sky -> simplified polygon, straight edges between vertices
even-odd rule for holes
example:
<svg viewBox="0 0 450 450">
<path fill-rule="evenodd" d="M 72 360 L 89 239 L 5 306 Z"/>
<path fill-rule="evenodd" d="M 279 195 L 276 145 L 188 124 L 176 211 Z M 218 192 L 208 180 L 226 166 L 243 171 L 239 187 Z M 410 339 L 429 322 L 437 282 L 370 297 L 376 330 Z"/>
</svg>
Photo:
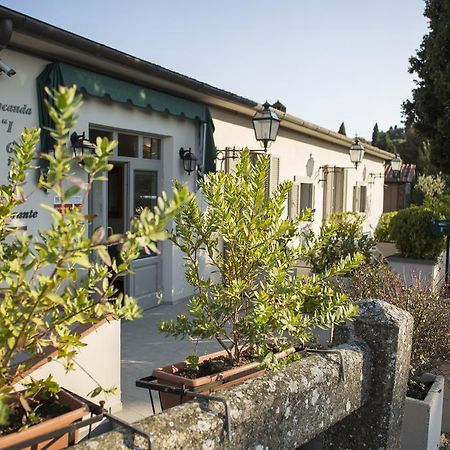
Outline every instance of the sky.
<svg viewBox="0 0 450 450">
<path fill-rule="evenodd" d="M 101 43 L 231 92 L 262 103 L 267 100 L 271 103 L 279 100 L 287 107 L 287 112 L 305 120 L 336 131 L 344 120 L 348 136 L 359 135 L 370 139 L 375 122 L 383 130 L 402 123 L 401 103 L 411 97 L 415 77 L 408 73 L 409 59 L 420 45 L 424 34 L 428 32 L 423 0 L 208 0 L 130 0 L 126 1 L 110 0 L 0 0 L 0 4 Z"/>
</svg>

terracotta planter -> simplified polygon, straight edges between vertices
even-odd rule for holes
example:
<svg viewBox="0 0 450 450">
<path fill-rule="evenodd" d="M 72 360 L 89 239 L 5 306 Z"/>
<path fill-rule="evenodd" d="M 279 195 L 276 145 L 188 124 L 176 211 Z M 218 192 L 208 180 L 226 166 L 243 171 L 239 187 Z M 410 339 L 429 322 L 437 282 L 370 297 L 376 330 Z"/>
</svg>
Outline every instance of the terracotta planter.
<svg viewBox="0 0 450 450">
<path fill-rule="evenodd" d="M 266 369 L 261 367 L 261 364 L 257 362 L 251 363 L 222 372 L 194 379 L 186 378 L 177 374 L 182 369 L 186 367 L 185 361 L 155 369 L 152 374 L 157 380 L 159 384 L 193 390 L 196 392 L 206 394 L 221 390 L 234 385 L 256 377 L 265 373 Z M 175 394 L 160 392 L 161 409 L 164 410 L 188 401 L 194 397 L 190 395 L 182 396 Z M 201 362 L 221 356 L 226 356 L 227 352 L 224 350 L 199 357 L 199 362 Z M 294 351 L 288 350 L 274 355 L 278 359 L 283 358 Z"/>
<path fill-rule="evenodd" d="M 14 433 L 0 437 L 0 450 L 8 448 L 12 446 L 26 450 L 31 450 L 31 447 L 24 447 L 20 445 L 26 441 L 57 430 L 72 424 L 80 420 L 90 412 L 86 404 L 80 401 L 65 391 L 61 391 L 59 395 L 59 402 L 72 410 L 62 415 L 45 421 L 39 424 L 33 426 L 23 431 Z M 73 437 L 67 433 L 57 438 L 51 439 L 33 446 L 33 450 L 55 450 L 64 449 L 78 442 L 78 432 L 75 432 Z"/>
</svg>

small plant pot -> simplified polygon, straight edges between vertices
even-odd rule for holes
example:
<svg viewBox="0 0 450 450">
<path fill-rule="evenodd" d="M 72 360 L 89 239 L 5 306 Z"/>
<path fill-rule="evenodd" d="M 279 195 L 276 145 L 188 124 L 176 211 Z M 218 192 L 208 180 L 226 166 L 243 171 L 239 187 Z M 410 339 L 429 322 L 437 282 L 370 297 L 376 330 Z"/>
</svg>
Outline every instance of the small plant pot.
<svg viewBox="0 0 450 450">
<path fill-rule="evenodd" d="M 55 432 L 80 420 L 90 412 L 88 406 L 65 391 L 59 392 L 59 402 L 72 410 L 57 417 L 52 418 L 22 431 L 13 433 L 0 437 L 0 450 L 8 448 L 12 446 L 26 450 L 57 450 L 64 449 L 78 442 L 78 430 L 71 434 L 67 433 L 40 443 L 32 447 L 28 447 L 24 446 L 28 440 L 33 439 L 51 432 Z"/>
<path fill-rule="evenodd" d="M 402 450 L 437 450 L 439 446 L 441 431 L 443 400 L 444 392 L 444 377 L 426 373 L 419 379 L 424 382 L 433 382 L 424 400 L 419 400 L 414 398 L 406 397 L 405 409 L 401 436 Z"/>
<path fill-rule="evenodd" d="M 180 362 L 173 364 L 164 366 L 153 371 L 153 376 L 157 379 L 158 383 L 163 385 L 185 389 L 194 391 L 198 393 L 207 394 L 218 391 L 256 377 L 265 373 L 266 369 L 258 362 L 251 363 L 214 374 L 193 379 L 188 378 L 178 375 L 179 371 L 186 367 L 186 362 Z M 160 395 L 161 409 L 165 410 L 172 407 L 191 400 L 194 396 L 188 394 L 181 396 L 176 394 L 161 392 Z M 200 363 L 204 361 L 227 355 L 225 350 L 198 357 Z M 286 351 L 275 355 L 275 358 L 280 359 L 292 352 Z"/>
</svg>

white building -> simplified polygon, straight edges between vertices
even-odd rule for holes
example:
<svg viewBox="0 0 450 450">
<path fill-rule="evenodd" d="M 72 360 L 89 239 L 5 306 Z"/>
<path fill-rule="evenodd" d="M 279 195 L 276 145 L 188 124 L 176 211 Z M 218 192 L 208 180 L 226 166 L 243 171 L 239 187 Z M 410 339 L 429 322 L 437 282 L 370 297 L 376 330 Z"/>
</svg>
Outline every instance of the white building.
<svg viewBox="0 0 450 450">
<path fill-rule="evenodd" d="M 76 84 L 85 95 L 76 132 L 92 139 L 101 134 L 119 140 L 113 159 L 114 168 L 109 175 L 110 182 L 100 184 L 92 191 L 89 207 L 97 216 L 94 226 L 102 225 L 115 233 L 124 231 L 136 206 L 151 205 L 162 189 L 170 193 L 173 180 L 178 179 L 196 190 L 196 174 L 187 175 L 179 155 L 180 148 L 191 149 L 198 157 L 203 170 L 212 170 L 214 165 L 214 147 L 258 148 L 252 126 L 252 116 L 262 108 L 261 104 L 153 64 L 0 6 L 0 58 L 16 72 L 13 76 L 0 73 L 0 182 L 6 184 L 11 147 L 24 127 L 49 125 L 39 114 L 43 93 L 43 85 Z M 316 230 L 331 211 L 359 211 L 365 215 L 365 227 L 367 231 L 373 230 L 383 210 L 383 185 L 384 161 L 393 158 L 392 154 L 365 144 L 365 158 L 356 171 L 350 167 L 349 150 L 351 139 L 278 110 L 281 123 L 278 138 L 269 150 L 271 157 L 271 184 L 287 179 L 294 181 L 298 187 L 291 199 L 291 214 L 304 207 L 312 207 L 316 210 L 314 225 Z M 144 308 L 154 306 L 158 300 L 170 303 L 189 297 L 193 292 L 184 280 L 182 255 L 166 241 L 161 246 L 161 255 L 141 258 L 134 264 L 135 275 L 126 280 L 124 289 L 139 300 Z M 49 225 L 49 215 L 41 204 L 55 204 L 59 200 L 37 189 L 17 215 L 32 233 Z M 43 142 L 40 151 L 47 151 L 49 146 Z M 215 129 L 211 140 L 212 124 Z M 7 32 L 12 24 L 12 34 Z"/>
<path fill-rule="evenodd" d="M 135 206 L 142 204 L 143 195 L 149 205 L 161 190 L 170 191 L 174 178 L 181 180 L 195 190 L 196 175 L 184 172 L 179 153 L 180 148 L 191 148 L 201 162 L 202 168 L 211 169 L 214 159 L 213 148 L 208 142 L 209 113 L 215 126 L 213 137 L 216 147 L 257 148 L 251 118 L 261 105 L 255 102 L 176 73 L 10 10 L 0 6 L 0 19 L 12 21 L 13 32 L 0 54 L 0 58 L 16 71 L 15 76 L 0 75 L 0 135 L 1 181 L 6 182 L 11 145 L 24 127 L 48 125 L 39 121 L 39 99 L 43 95 L 36 82 L 40 76 L 41 85 L 77 84 L 85 96 L 76 131 L 92 138 L 99 134 L 117 139 L 119 143 L 113 162 L 115 167 L 109 176 L 112 183 L 104 183 L 93 192 L 90 209 L 98 215 L 95 225 L 103 225 L 117 232 L 124 231 Z M 383 210 L 383 179 L 370 174 L 383 174 L 383 162 L 392 158 L 391 154 L 366 144 L 364 159 L 356 171 L 351 166 L 348 150 L 352 142 L 349 138 L 307 122 L 278 110 L 281 123 L 278 137 L 269 150 L 272 159 L 271 184 L 287 179 L 294 181 L 299 187 L 298 194 L 292 197 L 291 210 L 307 206 L 315 208 L 315 229 L 332 210 L 364 212 L 366 230 L 373 230 Z M 164 302 L 175 302 L 191 295 L 182 275 L 182 260 L 176 250 L 167 243 L 162 245 L 161 256 L 145 258 L 136 263 L 136 276 L 127 282 L 127 289 L 141 300 L 144 306 L 151 306 L 158 292 Z M 36 191 L 19 215 L 31 232 L 47 226 L 49 217 L 39 204 L 58 202 L 45 192 Z"/>
</svg>

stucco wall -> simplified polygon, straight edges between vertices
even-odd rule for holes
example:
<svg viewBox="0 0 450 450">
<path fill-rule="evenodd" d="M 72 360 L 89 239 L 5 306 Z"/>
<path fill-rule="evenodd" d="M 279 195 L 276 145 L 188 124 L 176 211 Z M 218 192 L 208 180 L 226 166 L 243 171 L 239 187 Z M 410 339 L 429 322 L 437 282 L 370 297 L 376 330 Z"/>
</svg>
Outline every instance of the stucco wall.
<svg viewBox="0 0 450 450">
<path fill-rule="evenodd" d="M 50 375 L 63 387 L 85 398 L 89 398 L 88 394 L 100 384 L 104 388 L 115 387 L 119 389 L 116 394 L 100 395 L 92 400 L 97 403 L 101 400 L 105 400 L 105 408 L 114 412 L 121 410 L 122 406 L 120 391 L 120 336 L 120 321 L 113 320 L 100 325 L 94 330 L 81 339 L 86 345 L 80 349 L 76 357 L 74 370 L 66 372 L 63 363 L 58 361 L 52 361 L 41 366 L 29 375 L 34 379 L 45 379 Z"/>
<path fill-rule="evenodd" d="M 322 221 L 323 213 L 323 180 L 323 171 L 321 167 L 326 165 L 341 167 L 352 167 L 348 151 L 343 147 L 281 128 L 279 135 L 269 149 L 269 154 L 280 158 L 280 181 L 287 180 L 293 181 L 295 176 L 301 182 L 308 180 L 314 184 L 314 206 L 316 210 L 315 214 L 314 229 L 318 230 Z M 374 231 L 383 209 L 383 179 L 369 177 L 369 173 L 384 173 L 383 160 L 377 159 L 366 154 L 363 161 L 357 170 L 351 169 L 347 170 L 347 186 L 345 196 L 345 211 L 352 211 L 353 205 L 353 186 L 357 183 L 367 186 L 367 211 L 364 224 L 365 231 Z M 255 139 L 251 121 L 249 118 L 214 108 L 211 112 L 214 120 L 215 128 L 214 136 L 217 147 L 221 149 L 234 146 L 239 149 L 244 147 L 259 148 L 259 144 Z"/>
</svg>

